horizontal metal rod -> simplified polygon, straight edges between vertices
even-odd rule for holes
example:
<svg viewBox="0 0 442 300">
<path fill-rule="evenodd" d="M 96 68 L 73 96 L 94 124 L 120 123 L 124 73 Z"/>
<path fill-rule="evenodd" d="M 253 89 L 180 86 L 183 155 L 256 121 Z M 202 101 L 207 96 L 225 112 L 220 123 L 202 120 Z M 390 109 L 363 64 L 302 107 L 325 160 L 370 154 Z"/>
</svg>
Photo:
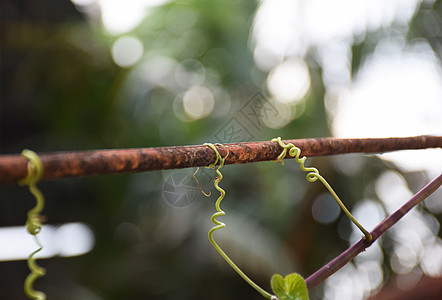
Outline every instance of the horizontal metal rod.
<svg viewBox="0 0 442 300">
<path fill-rule="evenodd" d="M 39 153 L 44 169 L 42 179 L 47 180 L 66 177 L 74 177 L 132 172 L 137 172 L 207 166 L 215 161 L 216 157 L 214 152 L 210 147 L 202 145 L 186 146 L 105 150 L 94 150 L 71 152 Z M 418 136 L 414 137 L 356 139 L 320 138 L 284 140 L 285 143 L 292 143 L 301 149 L 301 156 L 321 156 L 352 153 L 382 153 L 392 151 L 408 149 L 420 149 L 442 147 L 442 136 Z M 283 149 L 275 142 L 265 141 L 267 142 L 255 142 L 228 144 L 224 144 L 225 148 L 221 146 L 216 147 L 223 157 L 229 151 L 225 164 L 239 164 L 275 160 Z M 0 183 L 14 183 L 27 176 L 27 159 L 19 155 L 0 155 Z"/>
</svg>

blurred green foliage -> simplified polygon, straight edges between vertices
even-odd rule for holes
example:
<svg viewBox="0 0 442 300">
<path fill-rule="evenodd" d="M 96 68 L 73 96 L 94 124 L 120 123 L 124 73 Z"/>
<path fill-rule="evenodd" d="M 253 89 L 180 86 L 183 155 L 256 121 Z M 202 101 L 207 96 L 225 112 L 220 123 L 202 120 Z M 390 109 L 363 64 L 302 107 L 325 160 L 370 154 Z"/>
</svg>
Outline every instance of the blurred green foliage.
<svg viewBox="0 0 442 300">
<path fill-rule="evenodd" d="M 268 96 L 264 83 L 268 74 L 254 65 L 249 36 L 257 3 L 253 1 L 174 1 L 154 9 L 132 33 L 141 38 L 146 56 L 133 68 L 121 68 L 112 61 L 111 48 L 117 37 L 106 33 L 100 24 L 89 21 L 68 1 L 42 1 L 3 1 L 1 9 L 1 84 L 0 153 L 18 153 L 25 147 L 37 152 L 102 148 L 147 147 L 217 142 L 214 137 L 258 91 Z M 207 240 L 214 198 L 208 199 L 198 193 L 187 207 L 179 208 L 169 205 L 163 196 L 164 182 L 177 171 L 57 180 L 38 184 L 48 200 L 43 214 L 48 217 L 47 223 L 86 222 L 92 229 L 96 238 L 95 249 L 86 255 L 73 258 L 52 258 L 41 262 L 48 274 L 35 285 L 53 299 L 260 299 L 259 295 L 237 276 L 217 255 Z M 350 222 L 342 215 L 331 225 L 319 225 L 311 216 L 312 201 L 325 190 L 320 184 L 309 184 L 295 162 L 288 162 L 285 167 L 270 162 L 253 165 L 225 166 L 222 185 L 228 193 L 222 207 L 229 214 L 223 219 L 228 228 L 218 234 L 220 245 L 251 277 L 268 290 L 271 274 L 297 272 L 306 277 L 347 247 L 348 243 L 337 232 L 350 232 Z M 306 99 L 297 109 L 304 112 L 281 129 L 262 127 L 254 131 L 254 140 L 269 140 L 274 137 L 292 138 L 330 136 L 323 100 L 325 92 L 320 64 L 309 51 L 307 58 L 311 80 L 311 89 Z M 147 62 L 154 57 L 165 57 L 198 73 L 198 63 L 205 65 L 205 83 L 215 94 L 215 111 L 205 119 L 190 121 L 176 107 L 177 99 L 186 89 L 175 82 L 164 64 L 156 68 Z M 373 183 L 383 171 L 394 167 L 374 157 L 366 157 L 356 174 L 346 175 L 328 158 L 309 159 L 308 165 L 316 165 L 349 207 L 368 194 L 376 199 Z M 1 186 L 0 226 L 24 225 L 26 212 L 34 200 L 22 189 L 15 186 Z M 5 299 L 23 299 L 22 284 L 28 271 L 24 261 L 0 263 L 0 288 Z M 352 74 L 356 73 L 364 58 L 372 52 L 385 29 L 379 29 L 352 47 Z M 427 14 L 440 12 L 440 0 L 434 6 L 420 9 L 412 24 L 409 37 L 425 37 L 437 50 L 441 40 L 421 27 Z M 215 174 L 207 170 L 200 175 L 207 191 Z M 321 299 L 322 286 L 312 292 L 311 299 Z M 158 84 L 142 80 L 143 76 L 154 77 Z M 195 170 L 182 170 L 186 177 Z M 390 271 L 386 265 L 385 281 Z M 194 22 L 188 29 L 185 22 Z"/>
</svg>

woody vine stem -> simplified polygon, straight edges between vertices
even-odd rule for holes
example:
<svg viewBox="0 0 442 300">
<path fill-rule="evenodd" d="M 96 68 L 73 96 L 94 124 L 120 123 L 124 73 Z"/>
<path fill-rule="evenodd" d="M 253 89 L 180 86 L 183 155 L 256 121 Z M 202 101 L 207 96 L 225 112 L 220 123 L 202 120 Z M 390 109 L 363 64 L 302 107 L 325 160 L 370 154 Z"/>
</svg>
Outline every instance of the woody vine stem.
<svg viewBox="0 0 442 300">
<path fill-rule="evenodd" d="M 363 238 L 358 242 L 343 252 L 334 259 L 307 278 L 306 281 L 308 289 L 311 289 L 336 272 L 360 253 L 373 244 L 379 237 L 393 226 L 413 208 L 429 196 L 442 185 L 442 173 L 425 186 L 401 207 L 379 224 L 370 233 L 372 237 L 371 242 Z"/>
</svg>

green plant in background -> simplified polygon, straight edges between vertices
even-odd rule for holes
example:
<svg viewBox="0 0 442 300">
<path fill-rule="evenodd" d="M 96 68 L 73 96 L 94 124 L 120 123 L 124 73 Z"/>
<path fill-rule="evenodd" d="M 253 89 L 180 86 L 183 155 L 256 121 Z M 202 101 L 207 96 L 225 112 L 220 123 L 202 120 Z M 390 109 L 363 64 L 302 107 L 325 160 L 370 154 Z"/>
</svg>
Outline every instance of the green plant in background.
<svg viewBox="0 0 442 300">
<path fill-rule="evenodd" d="M 42 221 L 42 216 L 40 214 L 44 206 L 44 196 L 39 190 L 36 185 L 43 173 L 43 165 L 38 155 L 32 151 L 26 149 L 22 151 L 22 155 L 29 160 L 28 165 L 28 176 L 19 182 L 20 185 L 29 185 L 29 190 L 36 200 L 36 205 L 28 213 L 26 224 L 27 231 L 34 236 L 39 248 L 28 257 L 28 266 L 31 272 L 27 277 L 25 281 L 24 288 L 25 293 L 30 299 L 45 300 L 47 296 L 43 292 L 34 290 L 33 285 L 34 281 L 40 277 L 44 276 L 46 272 L 45 269 L 36 264 L 35 255 L 42 250 L 42 246 L 37 238 L 37 234 L 41 231 Z"/>
</svg>

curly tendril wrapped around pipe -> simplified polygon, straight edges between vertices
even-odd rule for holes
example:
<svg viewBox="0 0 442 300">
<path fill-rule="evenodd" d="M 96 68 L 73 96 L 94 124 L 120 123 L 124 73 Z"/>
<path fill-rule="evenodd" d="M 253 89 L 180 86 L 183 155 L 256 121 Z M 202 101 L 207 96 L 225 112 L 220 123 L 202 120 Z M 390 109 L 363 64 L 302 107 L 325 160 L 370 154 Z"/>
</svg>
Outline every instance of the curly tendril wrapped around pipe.
<svg viewBox="0 0 442 300">
<path fill-rule="evenodd" d="M 24 292 L 30 299 L 45 300 L 47 296 L 42 291 L 36 291 L 33 287 L 34 281 L 40 277 L 44 276 L 46 272 L 45 269 L 36 264 L 35 255 L 43 249 L 36 235 L 40 232 L 43 218 L 39 215 L 44 206 L 44 199 L 43 195 L 36 186 L 37 183 L 43 173 L 43 165 L 38 155 L 32 151 L 26 149 L 22 151 L 22 155 L 29 160 L 28 165 L 28 176 L 19 182 L 20 185 L 28 185 L 29 190 L 36 200 L 36 206 L 30 210 L 27 215 L 26 228 L 29 233 L 34 236 L 39 248 L 28 257 L 28 266 L 31 272 L 27 277 L 24 284 Z"/>
<path fill-rule="evenodd" d="M 283 159 L 284 159 L 288 151 L 289 155 L 295 158 L 295 159 L 300 165 L 301 170 L 309 173 L 306 176 L 307 181 L 314 182 L 319 179 L 328 190 L 334 198 L 337 203 L 344 212 L 349 218 L 362 232 L 364 234 L 367 241 L 371 241 L 372 237 L 370 233 L 356 220 L 346 207 L 332 188 L 328 183 L 319 173 L 318 169 L 311 167 L 305 167 L 305 163 L 306 157 L 304 156 L 300 158 L 301 149 L 292 144 L 293 143 L 285 144 L 282 141 L 280 137 L 270 140 L 273 142 L 277 142 L 283 150 L 275 162 L 280 162 L 284 165 Z"/>
<path fill-rule="evenodd" d="M 205 168 L 214 168 L 218 163 L 218 167 L 216 169 L 217 176 L 214 182 L 214 186 L 220 193 L 220 195 L 216 201 L 215 206 L 217 212 L 212 215 L 211 219 L 215 226 L 209 230 L 208 235 L 210 242 L 216 250 L 236 272 L 250 285 L 262 295 L 269 300 L 277 298 L 260 287 L 255 283 L 235 264 L 219 246 L 214 239 L 213 234 L 216 231 L 226 227 L 226 225 L 216 219 L 217 217 L 224 216 L 225 212 L 220 207 L 221 202 L 225 196 L 225 191 L 219 186 L 219 182 L 221 181 L 223 177 L 220 170 L 224 164 L 225 159 L 229 154 L 228 149 L 224 145 L 218 144 L 224 147 L 227 151 L 226 157 L 222 157 L 214 145 L 210 143 L 203 144 L 206 145 L 213 149 L 216 155 L 216 159 L 215 162 Z"/>
</svg>

